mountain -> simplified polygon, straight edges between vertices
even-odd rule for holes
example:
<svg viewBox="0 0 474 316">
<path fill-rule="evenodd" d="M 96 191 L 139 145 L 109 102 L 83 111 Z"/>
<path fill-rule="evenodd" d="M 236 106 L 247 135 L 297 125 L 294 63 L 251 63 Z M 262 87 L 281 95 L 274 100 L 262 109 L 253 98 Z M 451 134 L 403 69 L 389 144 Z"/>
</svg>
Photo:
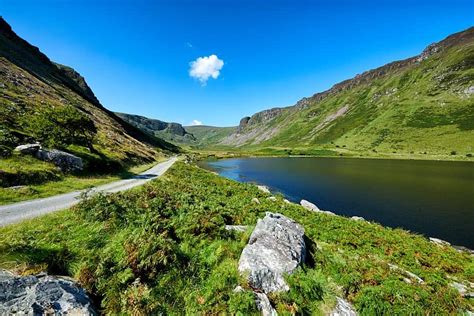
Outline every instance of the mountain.
<svg viewBox="0 0 474 316">
<path fill-rule="evenodd" d="M 420 55 L 400 61 L 393 62 L 334 85 L 331 89 L 300 100 L 293 106 L 266 110 L 242 119 L 235 132 L 221 140 L 217 145 L 257 150 L 279 150 L 297 153 L 311 152 L 318 149 L 330 150 L 335 153 L 354 155 L 402 155 L 406 154 L 444 156 L 459 155 L 471 157 L 474 149 L 474 27 L 454 34 L 439 42 L 429 45 Z"/>
<path fill-rule="evenodd" d="M 194 126 L 185 126 L 185 129 L 189 132 L 193 134 L 196 140 L 196 146 L 200 148 L 205 147 L 211 147 L 221 142 L 225 138 L 232 134 L 236 131 L 237 127 L 221 127 L 201 125 L 196 125 Z"/>
<path fill-rule="evenodd" d="M 196 140 L 192 134 L 186 131 L 186 130 L 181 124 L 172 122 L 165 122 L 157 119 L 153 119 L 142 116 L 131 114 L 122 113 L 116 112 L 116 115 L 123 119 L 125 121 L 145 132 L 151 135 L 153 135 L 174 143 L 178 143 L 185 144 L 195 142 Z"/>
<path fill-rule="evenodd" d="M 162 151 L 176 151 L 177 147 L 147 134 L 119 118 L 112 112 L 104 108 L 82 76 L 72 68 L 53 62 L 38 49 L 16 35 L 10 26 L 4 19 L 0 18 L 0 144 L 3 153 L 18 145 L 27 142 L 39 141 L 46 145 L 58 147 L 81 156 L 87 160 L 105 160 L 121 164 L 136 163 L 151 160 Z"/>
<path fill-rule="evenodd" d="M 219 127 L 199 125 L 200 126 L 187 126 L 183 127 L 181 124 L 172 122 L 167 122 L 142 116 L 117 112 L 116 115 L 146 133 L 159 137 L 177 145 L 185 145 L 197 148 L 208 147 L 218 143 L 233 133 L 236 129 L 236 127 Z"/>
</svg>

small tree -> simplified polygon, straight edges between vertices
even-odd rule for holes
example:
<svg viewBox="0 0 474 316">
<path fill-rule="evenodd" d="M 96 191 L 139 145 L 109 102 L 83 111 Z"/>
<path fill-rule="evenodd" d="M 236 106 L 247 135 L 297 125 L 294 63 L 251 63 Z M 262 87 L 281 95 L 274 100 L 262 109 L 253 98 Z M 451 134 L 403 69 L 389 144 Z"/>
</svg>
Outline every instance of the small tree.
<svg viewBox="0 0 474 316">
<path fill-rule="evenodd" d="M 71 106 L 64 106 L 45 110 L 28 117 L 26 124 L 30 133 L 39 141 L 43 144 L 49 147 L 59 148 L 63 148 L 69 145 L 73 144 L 87 147 L 92 149 L 92 142 L 97 130 L 92 120 L 77 109 Z"/>
</svg>

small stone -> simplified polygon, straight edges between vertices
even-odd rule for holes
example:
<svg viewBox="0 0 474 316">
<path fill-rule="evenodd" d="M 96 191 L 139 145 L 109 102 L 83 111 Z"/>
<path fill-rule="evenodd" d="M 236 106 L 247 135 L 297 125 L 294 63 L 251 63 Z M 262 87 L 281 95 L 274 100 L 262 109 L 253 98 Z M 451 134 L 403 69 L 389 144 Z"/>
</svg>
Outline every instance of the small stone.
<svg viewBox="0 0 474 316">
<path fill-rule="evenodd" d="M 356 216 L 352 216 L 351 219 L 353 220 L 360 221 L 364 221 L 366 220 L 362 217 Z"/>
<path fill-rule="evenodd" d="M 244 289 L 239 285 L 237 286 L 233 289 L 234 294 L 235 293 L 239 293 L 244 291 Z"/>
<path fill-rule="evenodd" d="M 255 197 L 255 198 L 252 199 L 252 201 L 253 203 L 260 204 L 260 203 L 259 199 Z"/>
<path fill-rule="evenodd" d="M 444 246 L 448 246 L 452 245 L 448 242 L 437 238 L 429 237 L 430 242 L 431 242 L 438 245 Z"/>
<path fill-rule="evenodd" d="M 411 279 L 414 279 L 418 282 L 416 283 L 423 284 L 424 282 L 424 280 L 415 274 L 411 272 L 401 268 L 398 266 L 394 264 L 389 263 L 388 265 L 391 270 L 400 272 L 402 274 Z"/>
<path fill-rule="evenodd" d="M 287 199 L 282 200 L 285 202 L 283 203 L 290 204 L 292 203 Z"/>
<path fill-rule="evenodd" d="M 332 311 L 331 310 L 330 316 L 357 316 L 357 313 L 351 304 L 347 301 L 342 298 L 338 297 L 336 297 L 337 301 L 336 305 Z"/>
<path fill-rule="evenodd" d="M 257 185 L 257 188 L 264 193 L 265 193 L 269 194 L 270 192 L 269 188 L 267 186 L 261 185 Z"/>
<path fill-rule="evenodd" d="M 226 225 L 225 228 L 226 230 L 230 231 L 245 232 L 247 230 L 248 226 L 242 225 Z"/>
<path fill-rule="evenodd" d="M 277 198 L 273 196 L 271 196 L 267 198 L 267 200 L 272 201 L 277 201 Z"/>
<path fill-rule="evenodd" d="M 308 210 L 318 212 L 322 211 L 316 206 L 316 205 L 304 199 L 300 201 L 300 205 L 307 209 Z"/>
</svg>

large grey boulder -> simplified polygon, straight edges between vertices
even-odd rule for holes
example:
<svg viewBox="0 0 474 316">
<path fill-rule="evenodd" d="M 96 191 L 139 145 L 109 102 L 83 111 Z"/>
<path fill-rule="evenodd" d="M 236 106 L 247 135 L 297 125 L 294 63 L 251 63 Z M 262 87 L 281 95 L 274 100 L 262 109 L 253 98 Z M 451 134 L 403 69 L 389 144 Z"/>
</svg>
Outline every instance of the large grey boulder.
<svg viewBox="0 0 474 316">
<path fill-rule="evenodd" d="M 14 150 L 15 151 L 19 152 L 22 154 L 27 154 L 34 155 L 40 148 L 41 150 L 41 146 L 39 143 L 35 143 L 33 144 L 26 144 L 17 146 Z"/>
<path fill-rule="evenodd" d="M 58 166 L 63 172 L 78 171 L 83 170 L 83 163 L 82 159 L 74 155 L 58 150 L 54 149 L 50 150 L 44 149 L 39 149 L 35 155 L 38 159 L 51 162 Z"/>
<path fill-rule="evenodd" d="M 45 275 L 45 274 L 34 276 L 16 276 L 3 272 L 0 275 L 0 315 L 97 315 L 90 299 L 83 289 L 79 287 L 76 283 L 68 279 Z"/>
<path fill-rule="evenodd" d="M 297 223 L 291 219 L 280 214 L 267 212 L 265 217 L 259 220 L 250 238 L 241 255 L 238 268 L 241 273 L 248 276 L 248 280 L 251 287 L 266 293 L 282 291 L 287 291 L 289 288 L 284 279 L 284 274 L 290 274 L 305 260 L 306 252 L 306 248 L 304 240 L 304 229 Z"/>
</svg>

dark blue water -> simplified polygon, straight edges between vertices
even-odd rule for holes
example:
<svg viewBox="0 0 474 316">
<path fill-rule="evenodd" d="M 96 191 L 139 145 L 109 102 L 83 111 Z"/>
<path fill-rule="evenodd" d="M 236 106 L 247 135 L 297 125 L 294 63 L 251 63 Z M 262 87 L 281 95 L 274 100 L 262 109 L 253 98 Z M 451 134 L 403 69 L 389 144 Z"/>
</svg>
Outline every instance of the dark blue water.
<svg viewBox="0 0 474 316">
<path fill-rule="evenodd" d="M 429 236 L 443 239 L 457 245 L 462 245 L 474 250 L 474 163 L 426 161 L 320 158 L 239 158 L 201 162 L 202 167 L 211 169 L 228 178 L 243 182 L 254 182 L 264 184 L 283 194 L 289 199 L 296 202 L 305 199 L 315 203 L 319 208 L 332 211 L 337 214 L 349 216 L 357 215 L 392 227 L 400 227 Z"/>
</svg>

